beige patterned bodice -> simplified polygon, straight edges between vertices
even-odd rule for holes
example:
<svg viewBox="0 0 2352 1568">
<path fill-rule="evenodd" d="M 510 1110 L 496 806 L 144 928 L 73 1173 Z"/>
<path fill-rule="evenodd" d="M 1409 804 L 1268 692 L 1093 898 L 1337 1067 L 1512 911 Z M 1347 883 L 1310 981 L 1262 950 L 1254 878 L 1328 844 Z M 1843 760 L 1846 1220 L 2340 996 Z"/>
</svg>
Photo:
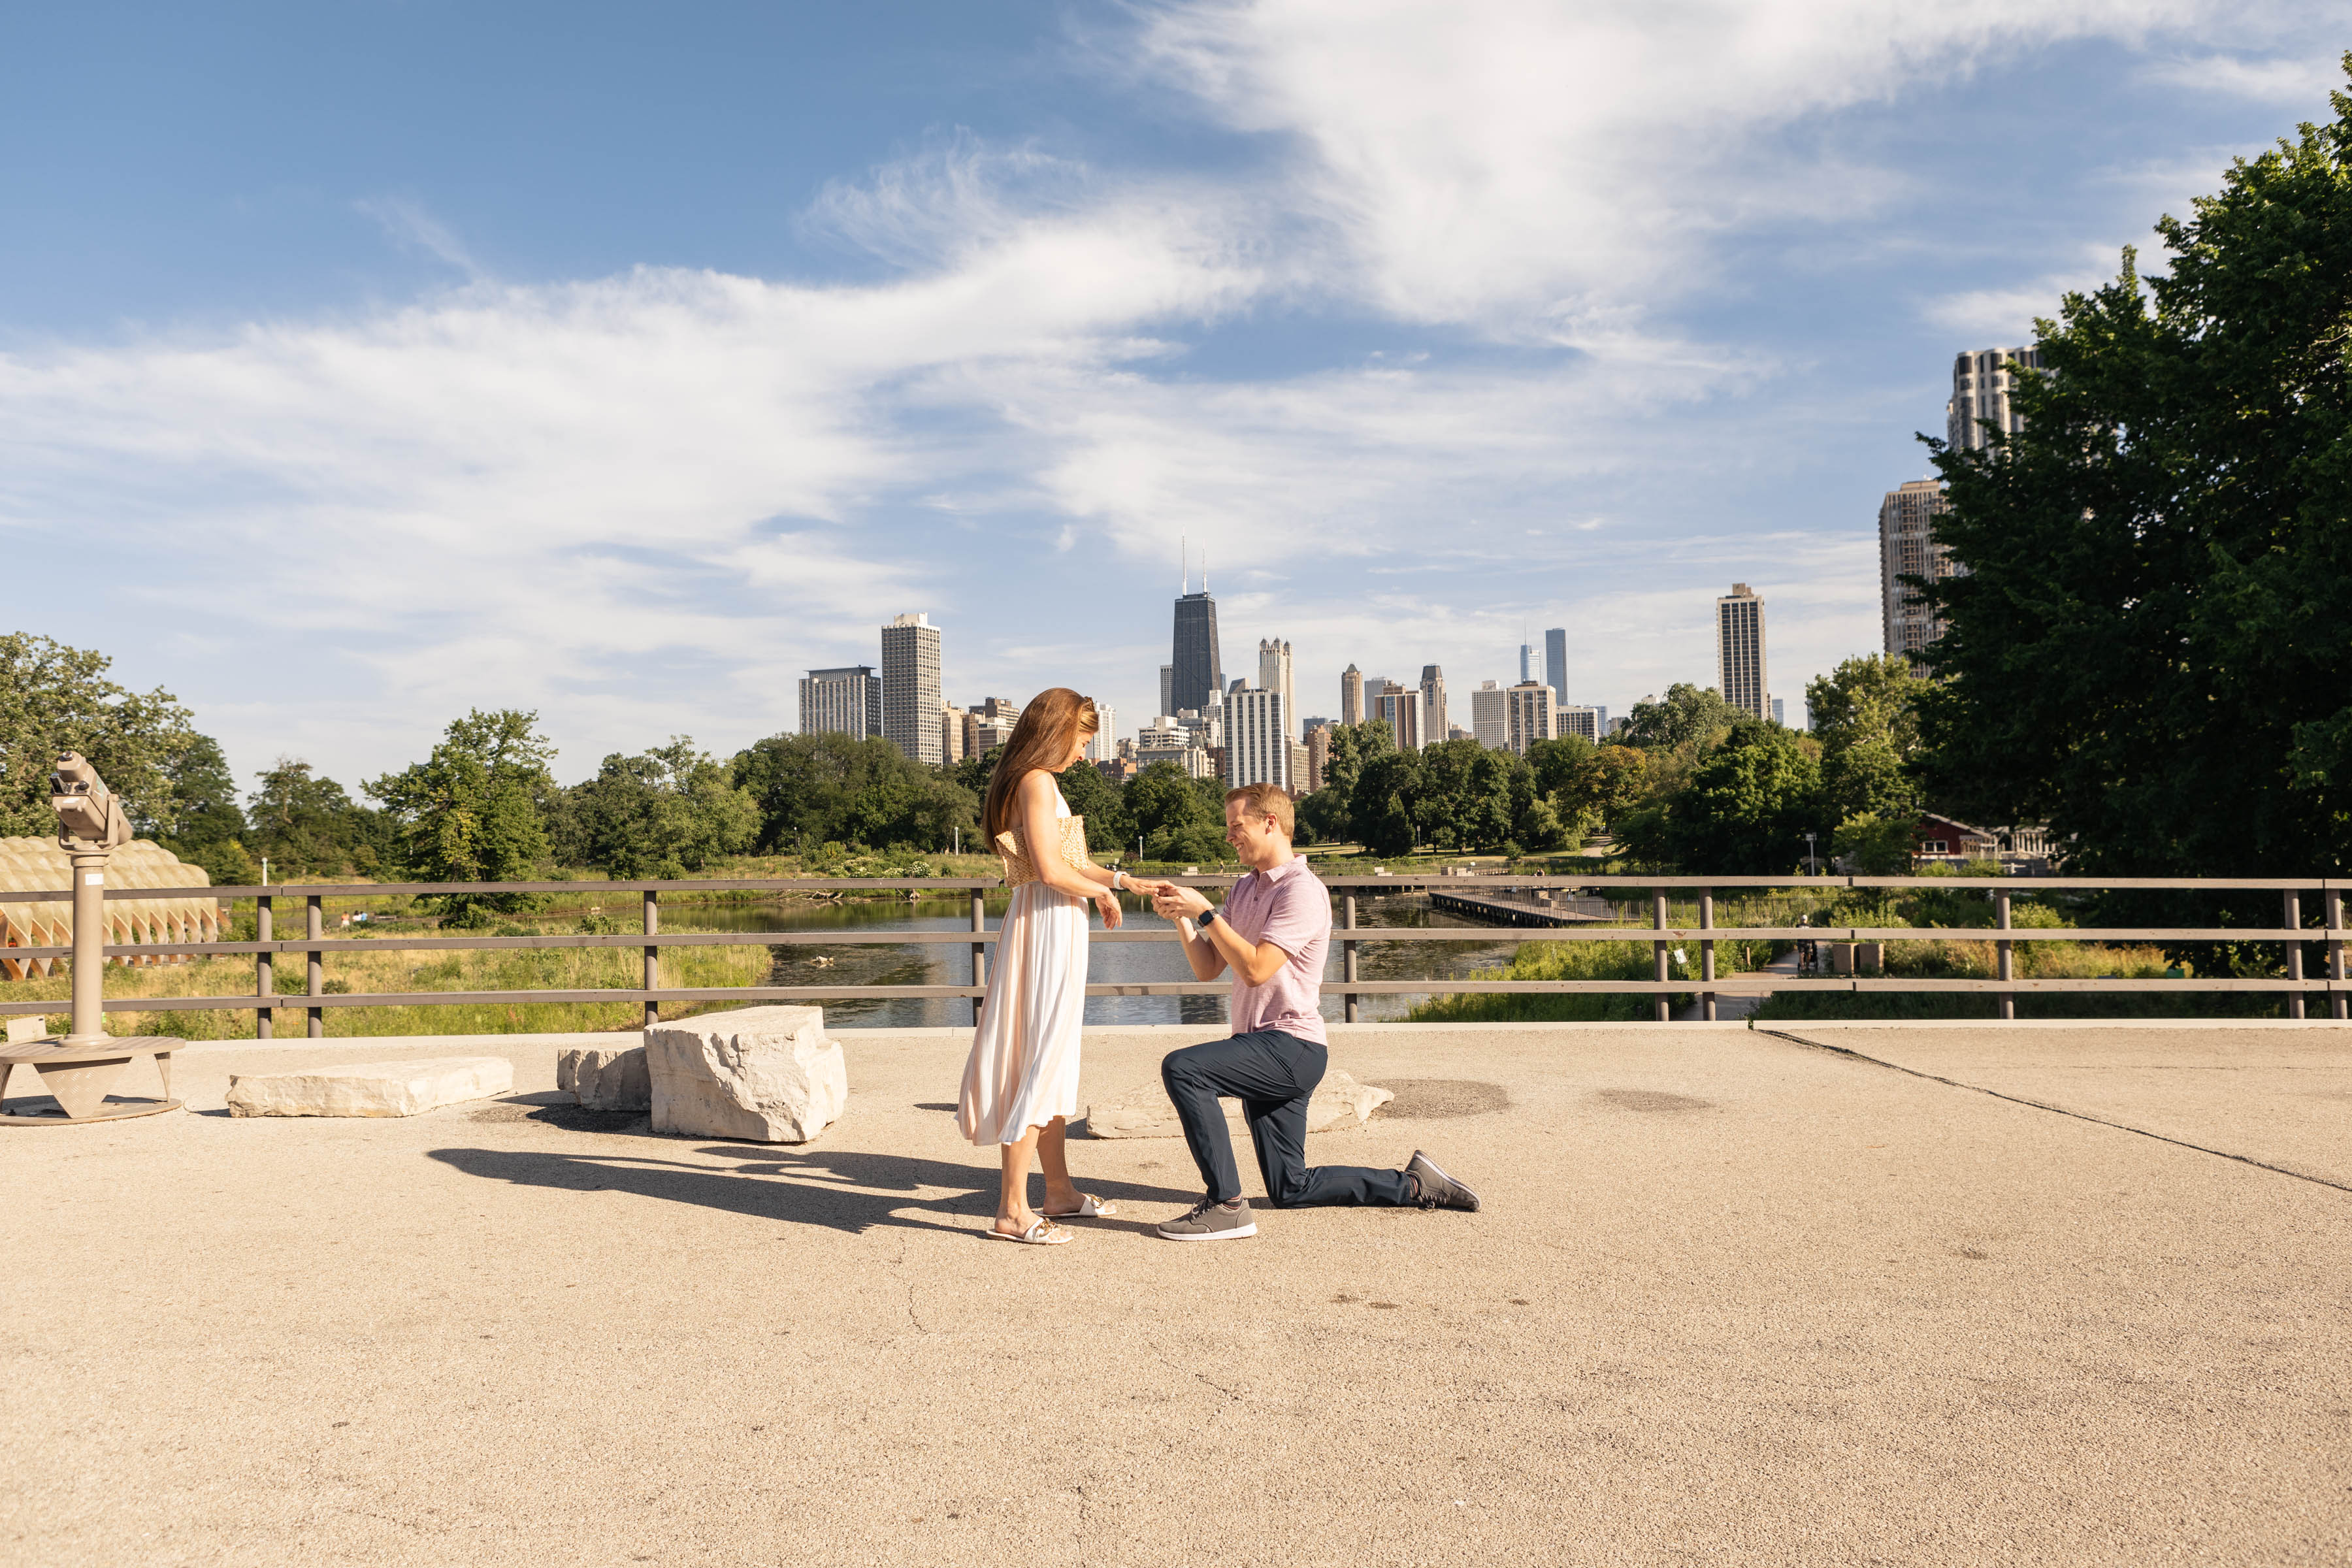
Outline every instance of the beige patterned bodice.
<svg viewBox="0 0 2352 1568">
<path fill-rule="evenodd" d="M 1016 829 L 1008 829 L 996 835 L 996 847 L 1005 868 L 1005 885 L 1009 889 L 1042 879 Z M 1084 828 L 1084 816 L 1072 815 L 1056 791 L 1061 855 L 1073 868 L 1090 865 Z"/>
</svg>

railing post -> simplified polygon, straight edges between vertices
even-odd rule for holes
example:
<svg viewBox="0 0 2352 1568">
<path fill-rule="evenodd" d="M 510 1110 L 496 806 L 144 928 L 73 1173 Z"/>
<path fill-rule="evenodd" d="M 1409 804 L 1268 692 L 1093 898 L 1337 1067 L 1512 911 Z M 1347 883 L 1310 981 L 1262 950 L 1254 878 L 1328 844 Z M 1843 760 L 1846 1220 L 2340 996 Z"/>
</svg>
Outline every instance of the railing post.
<svg viewBox="0 0 2352 1568">
<path fill-rule="evenodd" d="M 1661 939 L 1654 941 L 1654 979 L 1662 984 L 1670 978 L 1666 942 Z M 1664 889 L 1654 889 L 1654 929 L 1660 931 L 1666 929 L 1668 921 L 1667 894 Z M 1670 1019 L 1670 996 L 1663 991 L 1654 994 L 1654 1020 L 1662 1023 Z"/>
<path fill-rule="evenodd" d="M 972 986 L 984 989 L 987 984 L 986 950 L 984 944 L 975 942 L 971 946 Z M 976 933 L 985 931 L 984 889 L 975 888 L 971 890 L 970 915 L 970 929 Z M 974 996 L 971 1000 L 972 1023 L 976 1028 L 980 1023 L 984 1005 L 984 996 Z"/>
<path fill-rule="evenodd" d="M 2001 939 L 1996 942 L 1997 953 L 1998 979 L 2006 982 L 2013 979 L 2013 941 Z M 1996 929 L 2006 931 L 2011 929 L 2011 895 L 2005 888 L 1995 892 Z M 2014 1020 L 2016 1016 L 2014 993 L 2001 993 L 1998 998 L 1998 1016 L 2003 1020 Z"/>
<path fill-rule="evenodd" d="M 1701 954 L 1701 973 L 1703 981 L 1713 981 L 1716 977 L 1716 950 L 1713 939 L 1702 939 L 1700 945 Z M 1704 931 L 1714 927 L 1714 902 L 1712 889 L 1702 889 L 1699 900 L 1699 924 Z M 1708 990 L 1701 994 L 1701 1016 L 1704 1021 L 1717 1021 L 1717 994 Z"/>
<path fill-rule="evenodd" d="M 1342 944 L 1343 963 L 1343 982 L 1351 984 L 1359 978 L 1359 942 L 1354 940 L 1344 940 Z M 1343 931 L 1351 932 L 1358 929 L 1357 899 L 1352 890 L 1343 894 Z M 1360 997 L 1353 992 L 1344 994 L 1344 1020 L 1351 1024 L 1360 1021 Z"/>
<path fill-rule="evenodd" d="M 2302 942 L 2291 939 L 2286 944 L 2286 968 L 2288 980 L 2299 982 L 2305 978 Z M 2283 896 L 2283 925 L 2291 930 L 2301 930 L 2300 898 L 2297 890 L 2288 890 Z M 2286 1015 L 2290 1019 L 2303 1019 L 2305 1016 L 2303 994 L 2298 991 L 2288 994 Z"/>
<path fill-rule="evenodd" d="M 323 934 L 322 895 L 308 895 L 306 905 L 306 940 L 311 944 L 307 951 L 306 994 L 314 999 L 323 994 L 323 973 L 322 953 L 319 945 Z M 307 1008 L 307 1037 L 313 1038 L 323 1037 L 323 1009 L 314 1003 Z"/>
<path fill-rule="evenodd" d="M 659 933 L 658 889 L 648 888 L 643 890 L 643 934 L 647 939 L 642 950 L 643 970 L 643 989 L 649 992 L 659 988 L 659 946 L 654 940 Z M 643 1005 L 643 1027 L 648 1029 L 656 1026 L 660 1020 L 658 1002 L 648 997 Z"/>
<path fill-rule="evenodd" d="M 274 955 L 266 949 L 257 954 L 257 1039 L 272 1039 L 274 1031 Z M 273 899 L 268 895 L 257 899 L 257 941 L 265 944 L 274 940 Z"/>
<path fill-rule="evenodd" d="M 2344 944 L 2339 936 L 2332 934 L 2342 930 L 2343 900 L 2340 889 L 2330 888 L 2325 891 L 2326 923 L 2331 934 L 2326 944 L 2327 973 L 2330 983 L 2330 1016 L 2340 1022 L 2347 1018 L 2347 998 L 2343 988 L 2346 978 Z"/>
</svg>

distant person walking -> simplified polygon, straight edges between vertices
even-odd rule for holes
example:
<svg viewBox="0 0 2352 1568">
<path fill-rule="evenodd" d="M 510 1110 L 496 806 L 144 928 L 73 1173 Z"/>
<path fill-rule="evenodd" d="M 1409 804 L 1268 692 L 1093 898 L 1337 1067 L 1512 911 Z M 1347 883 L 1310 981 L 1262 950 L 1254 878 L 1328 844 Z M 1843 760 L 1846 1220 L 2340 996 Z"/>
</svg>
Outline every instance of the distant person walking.
<svg viewBox="0 0 2352 1568">
<path fill-rule="evenodd" d="M 996 1144 L 1001 1155 L 1001 1194 L 991 1237 L 1035 1245 L 1057 1245 L 1073 1239 L 1056 1218 L 1108 1216 L 1115 1205 L 1077 1192 L 1067 1171 L 1065 1146 L 1066 1119 L 1076 1112 L 1091 901 L 1109 929 L 1122 923 L 1117 891 L 1127 886 L 1151 895 L 1166 884 L 1135 881 L 1093 865 L 1087 852 L 1083 818 L 1073 816 L 1054 776 L 1076 763 L 1099 723 L 1092 700 L 1066 688 L 1043 692 L 1024 709 L 992 776 L 983 808 L 983 834 L 1003 859 L 1012 900 L 1003 921 L 959 1100 L 958 1127 L 975 1144 Z M 1044 1211 L 1033 1211 L 1026 1201 L 1032 1162 L 1042 1163 L 1045 1180 Z"/>
<path fill-rule="evenodd" d="M 1295 815 L 1290 798 L 1278 787 L 1262 783 L 1230 791 L 1225 798 L 1226 838 L 1249 870 L 1218 910 L 1193 889 L 1165 883 L 1154 896 L 1155 911 L 1178 922 L 1190 968 L 1202 981 L 1232 968 L 1231 1038 L 1175 1051 L 1163 1061 L 1162 1077 L 1208 1193 L 1192 1210 L 1156 1227 L 1160 1237 L 1176 1241 L 1211 1241 L 1254 1237 L 1256 1223 L 1241 1187 L 1219 1097 L 1241 1099 L 1269 1201 L 1277 1208 L 1357 1205 L 1477 1210 L 1478 1197 L 1417 1151 L 1402 1170 L 1305 1164 L 1307 1104 L 1328 1065 L 1327 1031 L 1318 1005 L 1331 921 L 1328 891 L 1291 847 Z"/>
</svg>

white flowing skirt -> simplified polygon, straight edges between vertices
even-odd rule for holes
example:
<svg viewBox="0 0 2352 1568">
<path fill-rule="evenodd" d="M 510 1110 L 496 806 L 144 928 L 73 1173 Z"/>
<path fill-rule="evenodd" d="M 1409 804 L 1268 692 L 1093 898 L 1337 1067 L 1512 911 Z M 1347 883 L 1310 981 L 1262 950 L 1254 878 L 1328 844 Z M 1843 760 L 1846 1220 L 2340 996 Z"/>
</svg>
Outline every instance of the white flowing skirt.
<svg viewBox="0 0 2352 1568">
<path fill-rule="evenodd" d="M 975 1144 L 1016 1142 L 1029 1129 L 1076 1114 L 1089 929 L 1087 902 L 1032 881 L 1015 889 L 1003 920 L 960 1098 L 958 1121 L 962 1134 Z"/>
</svg>

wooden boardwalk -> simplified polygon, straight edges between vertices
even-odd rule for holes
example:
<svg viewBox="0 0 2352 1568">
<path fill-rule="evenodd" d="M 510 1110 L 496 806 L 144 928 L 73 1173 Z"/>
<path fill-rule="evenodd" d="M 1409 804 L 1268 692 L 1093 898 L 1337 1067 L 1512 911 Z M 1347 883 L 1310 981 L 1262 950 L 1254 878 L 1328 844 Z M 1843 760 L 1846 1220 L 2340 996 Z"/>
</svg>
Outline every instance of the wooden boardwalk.
<svg viewBox="0 0 2352 1568">
<path fill-rule="evenodd" d="M 1560 926 L 1599 923 L 1620 918 L 1601 899 L 1578 898 L 1553 905 L 1494 894 L 1458 892 L 1449 889 L 1430 889 L 1428 895 L 1433 909 L 1463 916 L 1517 926 Z"/>
</svg>

